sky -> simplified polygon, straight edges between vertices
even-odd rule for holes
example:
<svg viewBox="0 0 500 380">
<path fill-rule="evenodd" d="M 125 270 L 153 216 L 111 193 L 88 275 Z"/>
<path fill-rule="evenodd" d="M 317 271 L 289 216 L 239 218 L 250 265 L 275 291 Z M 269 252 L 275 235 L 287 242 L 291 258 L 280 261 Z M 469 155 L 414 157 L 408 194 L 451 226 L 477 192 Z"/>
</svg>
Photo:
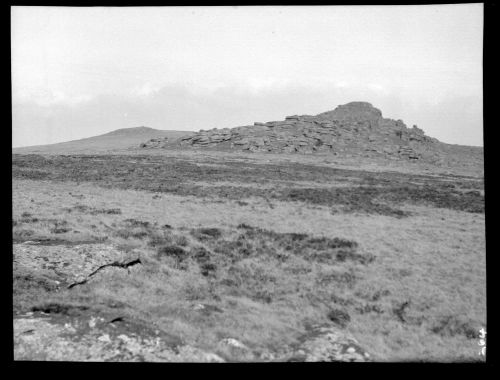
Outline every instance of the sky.
<svg viewBox="0 0 500 380">
<path fill-rule="evenodd" d="M 483 146 L 483 95 L 482 82 L 483 4 L 459 4 L 455 5 L 353 6 L 112 7 L 11 7 L 12 117 L 12 147 L 62 142 L 106 133 L 116 129 L 141 126 L 169 130 L 193 130 L 230 127 L 283 119 L 288 115 L 321 113 L 351 101 L 367 101 L 382 111 L 383 116 L 402 120 L 410 127 L 415 124 L 429 135 L 447 143 Z"/>
</svg>

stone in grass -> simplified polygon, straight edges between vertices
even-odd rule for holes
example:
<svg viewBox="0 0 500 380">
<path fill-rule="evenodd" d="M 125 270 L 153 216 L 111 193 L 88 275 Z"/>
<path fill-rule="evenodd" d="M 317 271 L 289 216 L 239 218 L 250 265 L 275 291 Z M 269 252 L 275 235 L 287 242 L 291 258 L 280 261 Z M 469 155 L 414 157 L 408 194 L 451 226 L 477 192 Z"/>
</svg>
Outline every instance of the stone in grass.
<svg viewBox="0 0 500 380">
<path fill-rule="evenodd" d="M 244 344 L 237 340 L 233 338 L 226 338 L 220 341 L 221 344 L 224 345 L 239 349 L 244 350 L 248 350 L 248 347 Z"/>
<path fill-rule="evenodd" d="M 343 328 L 347 326 L 347 325 L 350 321 L 350 316 L 346 311 L 339 309 L 333 309 L 329 311 L 327 316 L 329 320 L 333 322 Z"/>
<path fill-rule="evenodd" d="M 302 337 L 300 346 L 290 355 L 287 361 L 298 362 L 363 362 L 372 361 L 370 355 L 362 348 L 354 337 L 349 334 L 334 327 L 328 326 L 314 326 L 306 335 Z"/>
<path fill-rule="evenodd" d="M 214 305 L 198 303 L 193 306 L 193 310 L 201 312 L 201 313 L 206 315 L 210 315 L 214 313 L 222 313 L 223 311 L 222 309 Z"/>
</svg>

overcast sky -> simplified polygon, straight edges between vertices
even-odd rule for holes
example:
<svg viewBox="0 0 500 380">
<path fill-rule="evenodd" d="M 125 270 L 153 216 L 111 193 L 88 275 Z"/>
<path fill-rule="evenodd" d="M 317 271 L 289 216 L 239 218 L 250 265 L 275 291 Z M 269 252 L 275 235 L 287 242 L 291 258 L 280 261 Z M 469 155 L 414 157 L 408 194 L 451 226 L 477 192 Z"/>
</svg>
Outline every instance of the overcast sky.
<svg viewBox="0 0 500 380">
<path fill-rule="evenodd" d="M 13 147 L 59 142 L 101 134 L 120 128 L 147 126 L 158 129 L 193 130 L 239 126 L 259 121 L 281 120 L 292 114 L 317 114 L 351 101 L 368 101 L 381 110 L 384 116 L 403 120 L 410 127 L 415 123 L 429 135 L 449 143 L 482 146 L 482 70 L 483 4 L 410 6 L 158 7 L 115 8 L 111 7 L 12 7 L 12 61 Z"/>
</svg>

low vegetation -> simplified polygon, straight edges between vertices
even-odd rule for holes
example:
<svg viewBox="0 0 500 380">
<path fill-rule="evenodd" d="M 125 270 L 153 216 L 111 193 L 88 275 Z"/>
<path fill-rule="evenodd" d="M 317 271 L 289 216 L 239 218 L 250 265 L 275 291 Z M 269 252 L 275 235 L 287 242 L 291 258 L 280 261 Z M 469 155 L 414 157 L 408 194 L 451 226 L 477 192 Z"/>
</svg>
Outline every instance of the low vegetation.
<svg viewBox="0 0 500 380">
<path fill-rule="evenodd" d="M 301 164 L 259 164 L 247 162 L 213 162 L 214 166 L 199 165 L 181 158 L 150 156 L 13 156 L 14 243 L 29 242 L 64 245 L 107 243 L 127 252 L 141 252 L 141 264 L 132 270 L 105 273 L 70 289 L 58 287 L 48 273 L 31 271 L 14 264 L 14 312 L 39 311 L 72 315 L 92 310 L 119 318 L 138 320 L 202 348 L 210 349 L 232 360 L 246 360 L 242 357 L 217 350 L 217 341 L 234 337 L 256 352 L 279 352 L 294 344 L 312 323 L 332 324 L 353 333 L 375 360 L 477 360 L 477 335 L 485 323 L 484 195 L 481 179 L 339 169 Z"/>
<path fill-rule="evenodd" d="M 202 166 L 185 160 L 146 156 L 65 156 L 45 157 L 33 155 L 13 155 L 13 178 L 23 179 L 88 182 L 111 188 L 130 189 L 173 194 L 184 196 L 215 197 L 239 200 L 250 197 L 261 197 L 269 200 L 298 201 L 307 203 L 341 207 L 343 212 L 359 212 L 403 217 L 409 214 L 396 207 L 402 204 L 422 204 L 437 207 L 476 213 L 484 213 L 484 197 L 479 190 L 483 187 L 482 181 L 468 178 L 441 179 L 429 176 L 387 172 L 375 173 L 359 170 L 338 169 L 294 163 L 286 165 L 256 164 L 233 162 L 215 167 Z M 318 188 L 296 187 L 296 181 L 309 181 L 323 186 Z M 255 186 L 218 186 L 218 182 L 230 181 Z M 208 194 L 206 186 L 193 184 L 193 179 L 213 183 Z M 270 190 L 259 185 L 270 182 L 276 185 Z M 117 210 L 92 210 L 96 213 L 109 213 Z"/>
</svg>

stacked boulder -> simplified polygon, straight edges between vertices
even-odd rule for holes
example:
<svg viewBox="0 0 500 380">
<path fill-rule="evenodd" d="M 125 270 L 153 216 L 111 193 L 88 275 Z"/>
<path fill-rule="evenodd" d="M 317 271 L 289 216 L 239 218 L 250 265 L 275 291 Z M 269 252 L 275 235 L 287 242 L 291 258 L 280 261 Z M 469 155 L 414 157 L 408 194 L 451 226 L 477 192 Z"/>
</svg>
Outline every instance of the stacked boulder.
<svg viewBox="0 0 500 380">
<path fill-rule="evenodd" d="M 425 135 L 424 131 L 415 126 L 407 128 L 403 121 L 383 118 L 381 111 L 366 102 L 353 102 L 338 106 L 335 110 L 322 113 L 315 116 L 307 115 L 299 115 L 287 116 L 284 121 L 257 122 L 253 125 L 219 129 L 203 130 L 179 140 L 180 147 L 209 148 L 224 150 L 238 150 L 254 152 L 297 153 L 331 152 L 336 153 L 354 150 L 358 152 L 363 150 L 367 154 L 379 154 L 397 158 L 416 159 L 421 158 L 418 152 L 419 146 L 430 146 L 438 141 Z"/>
<path fill-rule="evenodd" d="M 422 158 L 420 157 L 422 156 L 409 146 L 400 146 L 398 150 L 398 154 L 409 159 L 417 159 Z"/>
<path fill-rule="evenodd" d="M 166 138 L 155 138 L 151 139 L 146 142 L 140 144 L 140 148 L 164 148 L 168 142 L 168 138 L 164 137 Z"/>
</svg>

